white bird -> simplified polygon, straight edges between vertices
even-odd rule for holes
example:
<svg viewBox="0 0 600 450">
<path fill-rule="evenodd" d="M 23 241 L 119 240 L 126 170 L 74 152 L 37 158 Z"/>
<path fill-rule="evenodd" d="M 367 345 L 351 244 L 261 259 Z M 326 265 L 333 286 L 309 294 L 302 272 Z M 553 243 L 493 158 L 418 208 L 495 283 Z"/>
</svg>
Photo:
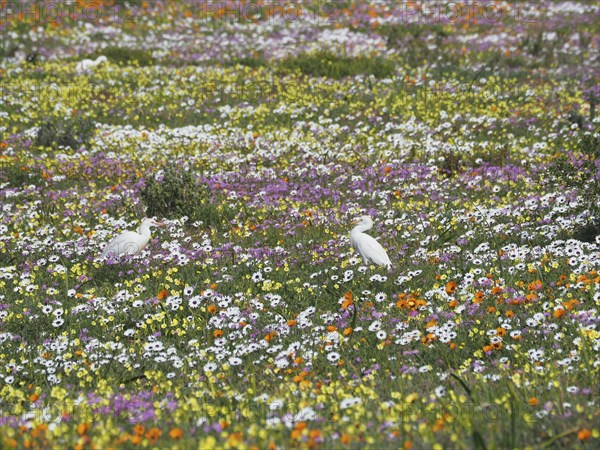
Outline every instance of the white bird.
<svg viewBox="0 0 600 450">
<path fill-rule="evenodd" d="M 106 56 L 102 55 L 95 60 L 87 59 L 81 60 L 76 66 L 76 72 L 80 74 L 88 72 L 100 64 L 108 61 Z"/>
<path fill-rule="evenodd" d="M 114 257 L 119 257 L 126 254 L 131 255 L 137 255 L 146 247 L 151 237 L 151 233 L 150 229 L 152 226 L 159 227 L 165 226 L 163 223 L 150 218 L 145 218 L 141 223 L 136 232 L 130 231 L 126 231 L 113 238 L 105 247 L 101 255 L 103 259 L 111 255 Z"/>
<path fill-rule="evenodd" d="M 373 221 L 370 216 L 364 215 L 354 220 L 357 224 L 352 230 L 350 234 L 350 242 L 352 246 L 361 256 L 365 265 L 371 262 L 377 265 L 385 267 L 389 270 L 391 270 L 391 262 L 385 250 L 376 239 L 364 233 L 366 231 L 373 227 Z"/>
</svg>

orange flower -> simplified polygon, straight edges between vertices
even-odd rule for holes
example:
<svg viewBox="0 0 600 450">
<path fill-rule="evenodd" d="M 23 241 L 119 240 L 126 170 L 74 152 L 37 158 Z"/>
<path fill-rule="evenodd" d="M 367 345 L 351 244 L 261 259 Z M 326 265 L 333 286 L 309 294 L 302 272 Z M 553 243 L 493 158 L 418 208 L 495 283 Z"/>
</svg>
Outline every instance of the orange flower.
<svg viewBox="0 0 600 450">
<path fill-rule="evenodd" d="M 506 329 L 502 327 L 498 327 L 496 331 L 498 336 L 502 337 L 506 335 L 507 331 Z"/>
<path fill-rule="evenodd" d="M 267 341 L 269 341 L 278 335 L 277 331 L 272 331 L 266 334 L 264 338 Z"/>
<path fill-rule="evenodd" d="M 340 438 L 340 442 L 345 445 L 349 444 L 351 442 L 351 438 L 350 435 L 343 433 L 342 434 Z"/>
<path fill-rule="evenodd" d="M 9 438 L 5 439 L 4 443 L 7 447 L 16 448 L 18 444 L 16 440 L 12 438 Z"/>
<path fill-rule="evenodd" d="M 332 332 L 337 330 L 337 327 L 332 325 L 330 325 L 326 327 L 326 329 L 328 332 Z"/>
<path fill-rule="evenodd" d="M 500 294 L 502 292 L 502 288 L 498 286 L 496 286 L 492 288 L 492 294 Z"/>
<path fill-rule="evenodd" d="M 413 446 L 412 442 L 410 441 L 405 441 L 403 445 L 404 450 L 411 450 Z"/>
<path fill-rule="evenodd" d="M 170 293 L 166 290 L 164 289 L 157 294 L 157 298 L 160 300 L 162 300 L 168 296 L 169 294 Z"/>
<path fill-rule="evenodd" d="M 219 338 L 223 336 L 223 331 L 219 329 L 218 329 L 213 332 L 213 336 L 216 338 Z"/>
<path fill-rule="evenodd" d="M 145 431 L 145 427 L 140 424 L 136 424 L 133 428 L 134 433 L 139 436 L 141 436 L 143 435 Z"/>
<path fill-rule="evenodd" d="M 444 424 L 443 419 L 438 419 L 433 426 L 433 428 L 432 428 L 434 432 L 437 432 L 443 429 L 444 428 Z"/>
<path fill-rule="evenodd" d="M 484 297 L 484 293 L 480 291 L 479 291 L 477 292 L 476 292 L 472 301 L 474 303 L 480 303 L 482 302 Z"/>
<path fill-rule="evenodd" d="M 487 345 L 483 347 L 483 351 L 487 353 L 492 351 L 493 349 L 494 348 L 490 345 Z"/>
<path fill-rule="evenodd" d="M 457 286 L 456 282 L 452 281 L 451 281 L 446 284 L 445 290 L 448 295 L 452 295 L 456 290 Z"/>
<path fill-rule="evenodd" d="M 34 393 L 29 396 L 30 401 L 33 402 L 37 401 L 39 399 L 39 395 L 36 393 Z"/>
<path fill-rule="evenodd" d="M 208 312 L 212 314 L 216 313 L 217 309 L 218 308 L 214 305 L 209 305 L 207 309 Z"/>
<path fill-rule="evenodd" d="M 567 310 L 560 308 L 562 309 L 558 309 L 553 312 L 553 316 L 558 319 L 562 318 L 565 315 L 566 311 Z"/>
<path fill-rule="evenodd" d="M 160 437 L 162 433 L 161 430 L 155 427 L 151 427 L 145 435 L 146 438 L 150 440 L 158 440 Z"/>
<path fill-rule="evenodd" d="M 578 438 L 580 441 L 584 441 L 589 440 L 592 434 L 590 430 L 586 428 L 584 428 L 578 432 Z"/>
<path fill-rule="evenodd" d="M 514 313 L 512 310 L 508 310 L 505 315 L 506 315 L 506 317 L 510 318 L 514 317 L 515 314 Z"/>
<path fill-rule="evenodd" d="M 349 291 L 344 294 L 344 299 L 342 303 L 342 309 L 346 309 L 351 305 L 353 305 L 353 295 L 352 291 Z"/>
<path fill-rule="evenodd" d="M 528 401 L 527 403 L 531 406 L 534 407 L 538 405 L 539 404 L 539 400 L 535 397 L 531 397 Z"/>
<path fill-rule="evenodd" d="M 449 303 L 449 305 L 451 308 L 455 308 L 458 304 L 458 301 L 455 299 L 453 300 Z"/>
<path fill-rule="evenodd" d="M 343 334 L 344 336 L 348 336 L 353 333 L 353 328 L 351 327 L 349 327 L 343 330 Z"/>
<path fill-rule="evenodd" d="M 287 321 L 287 325 L 290 327 L 292 327 L 296 326 L 297 322 L 297 321 L 292 319 Z"/>
<path fill-rule="evenodd" d="M 184 433 L 182 432 L 184 431 L 180 428 L 174 428 L 169 431 L 169 435 L 171 438 L 176 440 L 182 438 Z"/>
<path fill-rule="evenodd" d="M 77 433 L 81 436 L 85 435 L 89 429 L 90 428 L 90 424 L 88 423 L 80 423 L 77 427 Z"/>
</svg>

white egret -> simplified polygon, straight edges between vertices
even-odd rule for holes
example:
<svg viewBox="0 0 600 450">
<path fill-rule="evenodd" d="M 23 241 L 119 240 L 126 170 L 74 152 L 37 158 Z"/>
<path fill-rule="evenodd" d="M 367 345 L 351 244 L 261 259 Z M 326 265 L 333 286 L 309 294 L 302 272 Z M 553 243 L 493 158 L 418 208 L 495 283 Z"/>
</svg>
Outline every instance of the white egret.
<svg viewBox="0 0 600 450">
<path fill-rule="evenodd" d="M 354 220 L 357 224 L 352 230 L 350 234 L 350 242 L 352 246 L 361 256 L 365 265 L 371 262 L 377 265 L 385 267 L 389 270 L 391 269 L 391 262 L 385 250 L 376 239 L 364 233 L 366 231 L 373 227 L 373 221 L 370 216 L 364 215 Z"/>
<path fill-rule="evenodd" d="M 114 257 L 119 257 L 126 254 L 131 255 L 137 255 L 146 247 L 151 237 L 151 233 L 150 229 L 152 226 L 157 227 L 162 227 L 164 224 L 153 219 L 149 218 L 145 218 L 141 223 L 136 232 L 132 231 L 126 231 L 113 238 L 106 246 L 101 254 L 101 258 L 105 258 L 111 255 Z"/>
<path fill-rule="evenodd" d="M 88 72 L 100 64 L 108 61 L 106 56 L 102 55 L 95 60 L 87 59 L 81 60 L 76 66 L 76 72 L 80 74 Z"/>
</svg>

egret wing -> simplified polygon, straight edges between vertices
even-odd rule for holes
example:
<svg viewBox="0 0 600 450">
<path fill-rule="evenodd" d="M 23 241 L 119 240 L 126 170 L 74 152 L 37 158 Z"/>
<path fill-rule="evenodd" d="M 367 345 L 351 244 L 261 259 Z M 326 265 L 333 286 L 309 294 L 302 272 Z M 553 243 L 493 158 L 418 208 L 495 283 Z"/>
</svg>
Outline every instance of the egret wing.
<svg viewBox="0 0 600 450">
<path fill-rule="evenodd" d="M 137 233 L 130 231 L 125 231 L 114 238 L 107 244 L 102 253 L 101 257 L 105 258 L 111 254 L 117 257 L 126 254 L 134 255 L 140 252 L 145 246 L 145 242 L 143 242 L 143 238 Z"/>
<path fill-rule="evenodd" d="M 354 244 L 357 251 L 375 264 L 389 267 L 391 266 L 391 262 L 385 250 L 377 240 L 370 236 L 363 233 L 362 235 L 354 237 Z"/>
</svg>

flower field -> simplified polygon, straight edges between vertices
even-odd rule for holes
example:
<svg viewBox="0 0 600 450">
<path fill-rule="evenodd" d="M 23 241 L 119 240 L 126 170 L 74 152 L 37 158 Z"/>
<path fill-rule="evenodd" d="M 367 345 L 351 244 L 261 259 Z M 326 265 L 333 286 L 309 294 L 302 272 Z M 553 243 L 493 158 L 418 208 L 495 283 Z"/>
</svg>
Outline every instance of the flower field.
<svg viewBox="0 0 600 450">
<path fill-rule="evenodd" d="M 600 102 L 599 5 L 592 1 L 490 2 L 393 2 L 107 1 L 90 2 L 0 2 L 0 322 L 0 448 L 349 449 L 430 449 L 597 448 L 600 444 L 600 121 L 596 105 Z M 140 255 L 105 261 L 97 258 L 108 241 L 124 230 L 134 230 L 146 215 L 165 221 Z M 367 213 L 376 224 L 369 232 L 387 251 L 393 268 L 366 266 L 348 241 L 353 219 Z M 108 61 L 84 68 L 81 61 L 105 55 Z"/>
</svg>

